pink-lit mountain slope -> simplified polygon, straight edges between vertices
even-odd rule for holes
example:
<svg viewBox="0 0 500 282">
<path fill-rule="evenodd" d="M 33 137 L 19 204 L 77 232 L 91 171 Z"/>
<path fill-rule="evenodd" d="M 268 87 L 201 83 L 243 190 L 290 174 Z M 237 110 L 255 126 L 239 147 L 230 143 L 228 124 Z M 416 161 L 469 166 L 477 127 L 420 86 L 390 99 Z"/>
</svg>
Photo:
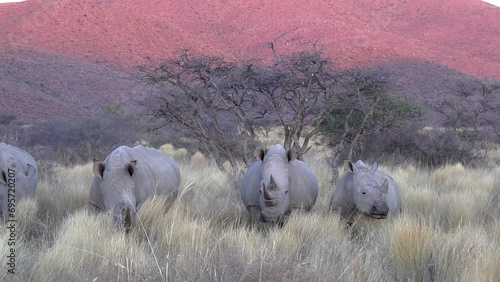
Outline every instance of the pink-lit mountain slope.
<svg viewBox="0 0 500 282">
<path fill-rule="evenodd" d="M 420 59 L 440 63 L 473 75 L 500 78 L 500 54 L 497 50 L 500 46 L 500 8 L 478 0 L 423 0 L 413 1 L 375 0 L 299 1 L 295 0 L 281 1 L 252 0 L 248 1 L 207 1 L 203 0 L 177 1 L 146 0 L 98 1 L 30 0 L 26 2 L 11 4 L 0 4 L 1 45 L 33 47 L 114 65 L 128 67 L 148 62 L 148 58 L 155 59 L 171 56 L 175 50 L 189 48 L 205 54 L 213 54 L 235 59 L 261 58 L 268 60 L 272 55 L 267 43 L 274 40 L 279 53 L 310 49 L 313 41 L 342 65 L 348 66 L 360 63 L 380 63 L 402 58 Z"/>
<path fill-rule="evenodd" d="M 365 65 L 389 65 L 401 62 L 426 62 L 470 75 L 500 79 L 500 8 L 478 0 L 425 0 L 409 1 L 387 0 L 322 0 L 306 2 L 297 0 L 279 1 L 252 0 L 246 1 L 205 0 L 175 1 L 170 0 L 112 1 L 29 0 L 21 3 L 0 4 L 0 61 L 5 69 L 0 72 L 0 110 L 39 117 L 47 118 L 70 109 L 72 113 L 86 115 L 101 111 L 103 106 L 112 103 L 129 104 L 138 88 L 132 77 L 137 65 L 146 64 L 170 57 L 178 50 L 188 48 L 198 53 L 221 56 L 229 60 L 259 59 L 266 63 L 273 59 L 268 42 L 273 42 L 279 55 L 285 55 L 295 51 L 312 50 L 313 43 L 341 67 Z M 429 71 L 414 71 L 419 77 L 405 77 L 410 80 L 425 81 Z"/>
</svg>

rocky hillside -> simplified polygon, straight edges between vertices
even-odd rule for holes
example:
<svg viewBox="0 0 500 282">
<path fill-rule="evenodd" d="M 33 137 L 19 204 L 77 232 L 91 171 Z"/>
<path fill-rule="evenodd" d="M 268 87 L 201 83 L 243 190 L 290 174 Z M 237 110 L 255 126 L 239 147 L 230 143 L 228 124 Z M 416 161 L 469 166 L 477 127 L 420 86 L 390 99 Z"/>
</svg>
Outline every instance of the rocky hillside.
<svg viewBox="0 0 500 282">
<path fill-rule="evenodd" d="M 403 74 L 401 83 L 417 84 L 442 75 L 446 78 L 449 72 L 438 73 L 422 69 L 423 65 L 431 66 L 441 65 L 441 69 L 500 80 L 500 54 L 497 50 L 500 45 L 500 9 L 479 0 L 429 0 L 407 1 L 385 0 L 359 0 L 313 1 L 306 4 L 298 0 L 276 1 L 255 0 L 245 1 L 215 1 L 193 0 L 189 1 L 155 0 L 134 1 L 130 0 L 73 1 L 63 0 L 30 0 L 20 3 L 0 4 L 0 111 L 14 113 L 26 119 L 44 119 L 61 115 L 74 116 L 95 114 L 114 104 L 122 104 L 126 107 L 134 108 L 131 102 L 145 94 L 133 79 L 137 65 L 146 64 L 170 57 L 178 50 L 188 48 L 200 53 L 225 57 L 229 60 L 259 59 L 265 63 L 273 60 L 269 42 L 273 43 L 280 55 L 311 49 L 314 44 L 341 67 L 364 65 L 406 65 L 410 62 L 421 62 L 411 78 Z"/>
</svg>

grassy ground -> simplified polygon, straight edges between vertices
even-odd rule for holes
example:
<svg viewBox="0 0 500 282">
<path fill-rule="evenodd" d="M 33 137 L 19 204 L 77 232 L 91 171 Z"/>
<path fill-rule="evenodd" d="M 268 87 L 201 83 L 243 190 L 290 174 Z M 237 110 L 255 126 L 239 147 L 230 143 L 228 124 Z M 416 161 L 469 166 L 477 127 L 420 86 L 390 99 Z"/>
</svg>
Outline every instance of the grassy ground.
<svg viewBox="0 0 500 282">
<path fill-rule="evenodd" d="M 156 198 L 143 204 L 139 211 L 138 221 L 129 234 L 113 229 L 110 215 L 91 213 L 86 207 L 89 186 L 92 175 L 91 164 L 73 167 L 58 167 L 43 172 L 35 200 L 23 200 L 17 208 L 16 253 L 16 275 L 7 274 L 6 255 L 0 257 L 0 281 L 292 281 L 498 281 L 500 274 L 500 168 L 467 169 L 459 165 L 450 165 L 434 171 L 421 170 L 414 167 L 380 167 L 391 174 L 400 184 L 404 207 L 403 213 L 396 218 L 385 220 L 359 219 L 351 229 L 335 215 L 329 214 L 327 205 L 333 189 L 329 167 L 323 152 L 312 151 L 305 157 L 320 181 L 320 194 L 314 209 L 309 214 L 294 213 L 284 227 L 271 229 L 266 232 L 254 229 L 249 224 L 249 216 L 239 197 L 238 179 L 221 173 L 214 164 L 201 158 L 192 163 L 185 156 L 180 162 L 182 177 L 179 197 L 174 205 L 166 211 L 160 198 Z M 6 254 L 10 251 L 6 243 L 10 233 L 6 228 L 0 228 L 0 253 Z"/>
</svg>

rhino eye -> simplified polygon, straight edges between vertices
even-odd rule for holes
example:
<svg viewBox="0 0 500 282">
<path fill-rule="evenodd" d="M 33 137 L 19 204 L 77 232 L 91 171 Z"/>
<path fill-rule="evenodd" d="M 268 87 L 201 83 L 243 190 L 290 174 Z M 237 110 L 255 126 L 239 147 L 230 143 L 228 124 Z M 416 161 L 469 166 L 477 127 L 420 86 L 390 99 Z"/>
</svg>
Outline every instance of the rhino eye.
<svg viewBox="0 0 500 282">
<path fill-rule="evenodd" d="M 361 193 L 364 195 L 367 193 L 364 191 Z"/>
<path fill-rule="evenodd" d="M 286 189 L 285 194 L 288 193 L 288 189 L 287 191 Z"/>
</svg>

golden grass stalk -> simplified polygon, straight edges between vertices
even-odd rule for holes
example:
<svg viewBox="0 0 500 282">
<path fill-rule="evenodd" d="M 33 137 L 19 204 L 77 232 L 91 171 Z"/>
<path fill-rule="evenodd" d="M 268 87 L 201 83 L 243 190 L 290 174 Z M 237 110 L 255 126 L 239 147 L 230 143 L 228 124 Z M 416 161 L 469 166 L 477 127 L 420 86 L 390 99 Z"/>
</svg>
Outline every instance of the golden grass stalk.
<svg viewBox="0 0 500 282">
<path fill-rule="evenodd" d="M 400 217 L 394 222 L 390 236 L 390 246 L 389 250 L 398 276 L 406 280 L 423 281 L 428 275 L 427 271 L 431 261 L 433 241 L 435 236 L 433 229 L 422 219 L 417 219 L 410 217 Z"/>
</svg>

